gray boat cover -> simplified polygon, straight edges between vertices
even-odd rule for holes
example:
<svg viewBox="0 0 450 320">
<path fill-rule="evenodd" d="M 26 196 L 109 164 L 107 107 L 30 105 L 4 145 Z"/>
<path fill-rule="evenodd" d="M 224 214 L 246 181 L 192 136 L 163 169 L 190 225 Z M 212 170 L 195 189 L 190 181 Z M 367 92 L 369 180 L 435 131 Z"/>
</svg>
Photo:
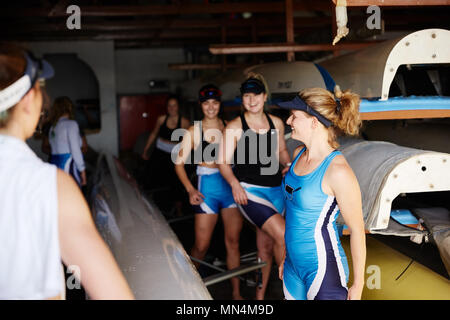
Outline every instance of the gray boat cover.
<svg viewBox="0 0 450 320">
<path fill-rule="evenodd" d="M 450 275 L 450 211 L 445 208 L 437 207 L 432 208 L 421 208 L 413 209 L 414 214 L 421 218 L 424 222 L 425 227 L 428 229 L 432 236 L 430 240 L 434 242 L 438 248 L 440 255 L 445 266 L 448 274 Z"/>
<path fill-rule="evenodd" d="M 413 156 L 420 154 L 428 153 L 428 151 L 399 146 L 392 143 L 380 141 L 367 141 L 359 139 L 339 138 L 340 149 L 353 170 L 359 183 L 361 189 L 363 212 L 366 229 L 372 231 L 379 212 L 379 195 L 384 187 L 386 178 L 396 165 L 408 159 Z M 409 236 L 411 232 L 408 227 L 403 232 L 395 228 L 392 231 L 394 235 Z M 342 217 L 338 217 L 338 222 L 343 223 Z M 396 224 L 389 223 L 392 227 Z"/>
</svg>

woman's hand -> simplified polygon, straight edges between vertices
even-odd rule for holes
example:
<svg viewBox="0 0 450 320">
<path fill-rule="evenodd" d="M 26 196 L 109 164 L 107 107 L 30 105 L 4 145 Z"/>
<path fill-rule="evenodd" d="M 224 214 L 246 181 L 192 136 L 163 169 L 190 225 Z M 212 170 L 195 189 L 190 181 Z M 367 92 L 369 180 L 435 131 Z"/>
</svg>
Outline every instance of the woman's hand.
<svg viewBox="0 0 450 320">
<path fill-rule="evenodd" d="M 361 300 L 362 293 L 363 289 L 363 285 L 352 285 L 348 290 L 348 295 L 347 300 Z"/>
<path fill-rule="evenodd" d="M 192 189 L 192 190 L 188 192 L 189 196 L 189 200 L 191 205 L 200 205 L 205 197 L 205 196 L 196 189 Z"/>
<path fill-rule="evenodd" d="M 244 189 L 237 180 L 236 182 L 231 185 L 232 189 L 232 193 L 236 204 L 245 205 L 249 204 L 248 203 L 247 201 L 248 199 L 247 195 Z"/>
<path fill-rule="evenodd" d="M 148 160 L 149 158 L 149 156 L 148 156 L 146 151 L 144 151 L 141 156 L 142 159 L 144 160 Z"/>
</svg>

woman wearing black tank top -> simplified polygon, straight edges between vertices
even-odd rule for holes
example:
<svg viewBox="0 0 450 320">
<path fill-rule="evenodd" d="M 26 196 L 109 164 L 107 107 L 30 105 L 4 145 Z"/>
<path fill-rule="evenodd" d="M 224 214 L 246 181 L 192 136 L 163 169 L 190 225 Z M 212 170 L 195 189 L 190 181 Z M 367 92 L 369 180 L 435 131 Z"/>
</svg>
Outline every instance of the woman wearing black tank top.
<svg viewBox="0 0 450 320">
<path fill-rule="evenodd" d="M 148 165 L 149 171 L 147 186 L 151 188 L 158 187 L 166 187 L 170 189 L 169 197 L 165 200 L 175 201 L 176 211 L 177 216 L 181 216 L 183 190 L 174 170 L 174 165 L 171 158 L 171 152 L 177 143 L 171 141 L 172 132 L 179 128 L 189 128 L 189 120 L 181 116 L 179 112 L 179 99 L 175 96 L 169 96 L 167 103 L 167 114 L 159 116 L 155 126 L 146 143 L 142 156 L 143 160 L 149 160 L 147 152 L 150 147 L 156 139 L 156 145 Z"/>
<path fill-rule="evenodd" d="M 191 256 L 201 261 L 205 256 L 210 245 L 211 239 L 220 211 L 224 227 L 225 243 L 227 254 L 227 269 L 236 269 L 240 264 L 239 238 L 243 222 L 240 214 L 234 201 L 230 186 L 223 178 L 219 171 L 217 161 L 219 144 L 225 124 L 223 120 L 218 116 L 221 102 L 221 92 L 215 85 L 204 85 L 199 92 L 199 102 L 204 116 L 202 121 L 196 121 L 194 125 L 190 127 L 184 136 L 175 167 L 176 172 L 189 195 L 189 199 L 195 213 L 195 241 L 191 251 Z M 189 179 L 184 166 L 193 149 L 202 158 L 194 156 L 194 160 L 197 165 L 198 184 L 194 186 Z M 232 299 L 241 300 L 239 278 L 235 277 L 231 279 L 232 291 Z M 194 264 L 198 267 L 199 263 L 194 260 Z"/>
<path fill-rule="evenodd" d="M 241 86 L 242 101 L 245 111 L 241 116 L 234 119 L 226 126 L 219 158 L 220 163 L 220 171 L 232 188 L 233 196 L 243 215 L 253 224 L 257 227 L 257 246 L 259 259 L 268 263 L 262 270 L 262 285 L 256 289 L 256 299 L 260 300 L 264 299 L 265 290 L 269 279 L 273 254 L 278 265 L 282 262 L 284 251 L 284 237 L 285 223 L 282 214 L 284 210 L 284 204 L 281 186 L 281 171 L 279 167 L 280 162 L 283 166 L 290 166 L 290 158 L 286 148 L 284 137 L 284 125 L 281 119 L 264 112 L 264 105 L 267 99 L 267 87 L 262 76 L 257 74 L 250 74 L 248 78 Z M 230 167 L 234 163 L 234 170 Z"/>
<path fill-rule="evenodd" d="M 166 103 L 167 113 L 158 117 L 155 126 L 153 130 L 149 136 L 142 154 L 142 158 L 145 160 L 149 159 L 147 152 L 155 140 L 156 139 L 163 143 L 159 147 L 157 144 L 157 148 L 170 154 L 170 151 L 165 151 L 175 146 L 176 142 L 171 142 L 171 135 L 173 131 L 179 128 L 189 128 L 189 120 L 183 117 L 179 113 L 179 99 L 175 96 L 169 96 L 169 97 Z"/>
</svg>

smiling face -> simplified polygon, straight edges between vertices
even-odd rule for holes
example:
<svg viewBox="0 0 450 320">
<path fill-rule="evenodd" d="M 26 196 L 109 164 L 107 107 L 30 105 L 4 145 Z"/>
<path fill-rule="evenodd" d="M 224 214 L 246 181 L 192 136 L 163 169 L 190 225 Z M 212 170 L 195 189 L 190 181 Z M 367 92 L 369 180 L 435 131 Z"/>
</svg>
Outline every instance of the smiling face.
<svg viewBox="0 0 450 320">
<path fill-rule="evenodd" d="M 206 118 L 210 119 L 214 119 L 218 115 L 220 108 L 220 102 L 215 99 L 209 99 L 201 103 L 201 105 L 202 111 L 205 117 Z"/>
<path fill-rule="evenodd" d="M 170 117 L 171 116 L 178 116 L 179 107 L 178 102 L 177 100 L 172 98 L 173 99 L 169 99 L 167 103 L 167 111 Z"/>
<path fill-rule="evenodd" d="M 313 117 L 309 116 L 306 112 L 298 110 L 291 110 L 291 116 L 286 120 L 286 124 L 290 126 L 292 130 L 291 137 L 296 140 L 304 141 L 309 137 L 313 124 Z"/>
<path fill-rule="evenodd" d="M 244 108 L 249 112 L 253 113 L 257 113 L 262 111 L 264 107 L 264 105 L 267 99 L 267 94 L 265 93 L 256 94 L 254 93 L 244 93 L 242 96 L 242 100 Z"/>
</svg>

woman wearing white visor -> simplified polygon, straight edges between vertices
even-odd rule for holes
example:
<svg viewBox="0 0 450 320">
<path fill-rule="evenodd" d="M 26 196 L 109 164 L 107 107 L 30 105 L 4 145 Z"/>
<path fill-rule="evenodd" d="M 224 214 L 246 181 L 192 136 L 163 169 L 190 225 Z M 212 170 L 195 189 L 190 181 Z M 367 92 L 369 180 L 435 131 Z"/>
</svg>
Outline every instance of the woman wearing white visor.
<svg viewBox="0 0 450 320">
<path fill-rule="evenodd" d="M 75 265 L 80 269 L 79 277 L 90 298 L 97 299 L 132 299 L 133 295 L 112 255 L 96 230 L 87 204 L 73 179 L 67 174 L 52 165 L 44 163 L 30 149 L 24 141 L 34 134 L 42 109 L 42 80 L 49 78 L 53 75 L 53 69 L 47 62 L 36 59 L 29 53 L 18 47 L 8 44 L 0 44 L 0 244 L 0 299 L 56 299 L 64 297 L 64 279 L 62 271 L 61 258 L 68 265 Z"/>
</svg>

